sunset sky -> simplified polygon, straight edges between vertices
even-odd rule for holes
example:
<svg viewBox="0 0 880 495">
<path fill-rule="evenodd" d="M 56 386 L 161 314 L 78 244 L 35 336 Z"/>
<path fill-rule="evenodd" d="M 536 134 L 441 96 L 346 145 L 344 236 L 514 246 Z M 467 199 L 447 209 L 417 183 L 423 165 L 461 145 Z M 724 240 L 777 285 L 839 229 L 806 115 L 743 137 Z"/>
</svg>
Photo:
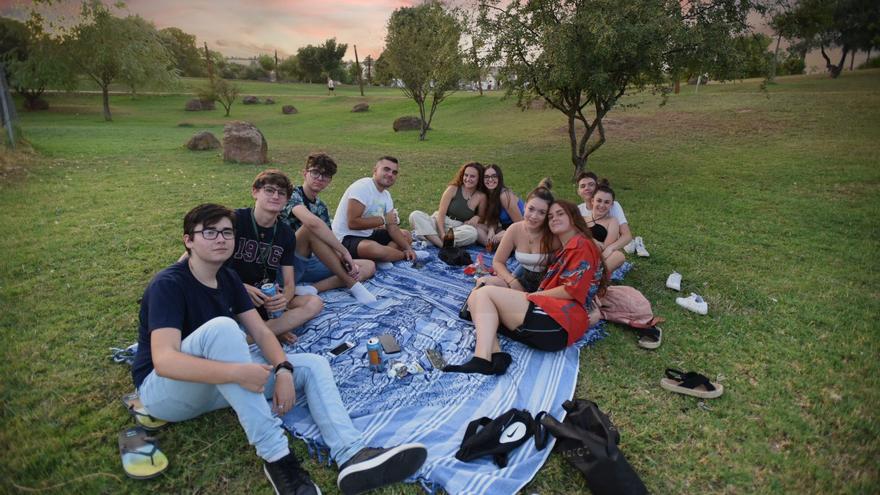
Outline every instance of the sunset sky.
<svg viewBox="0 0 880 495">
<path fill-rule="evenodd" d="M 413 5 L 418 0 L 337 0 L 325 2 L 309 0 L 126 0 L 124 10 L 117 11 L 117 15 L 136 14 L 154 23 L 158 29 L 174 26 L 196 36 L 199 47 L 206 41 L 212 50 L 217 50 L 227 56 L 253 57 L 263 53 L 271 54 L 277 49 L 280 58 L 297 53 L 297 49 L 309 44 L 317 45 L 332 37 L 349 45 L 345 60 L 354 60 L 353 45 L 357 45 L 359 58 L 363 59 L 367 54 L 378 57 L 384 46 L 385 29 L 390 16 L 396 8 Z M 55 0 L 49 9 L 42 9 L 47 17 L 63 18 L 76 20 L 82 0 Z M 0 15 L 24 20 L 32 4 L 30 0 L 0 0 Z M 807 71 L 815 70 L 824 71 L 824 62 L 816 50 L 807 56 Z M 752 14 L 749 20 L 756 29 L 769 34 L 769 30 L 759 16 Z M 457 5 L 467 4 L 469 0 L 452 0 Z M 865 54 L 858 54 L 857 63 L 865 60 Z M 839 49 L 829 51 L 839 57 Z M 105 4 L 111 5 L 113 0 L 105 0 Z"/>
<path fill-rule="evenodd" d="M 391 13 L 399 7 L 413 5 L 413 0 L 336 0 L 325 2 L 301 0 L 262 0 L 254 1 L 222 0 L 127 0 L 122 11 L 138 15 L 154 23 L 158 29 L 173 26 L 196 36 L 199 45 L 206 41 L 210 48 L 228 56 L 249 57 L 278 50 L 279 57 L 295 54 L 297 49 L 308 44 L 317 45 L 332 37 L 350 46 L 345 59 L 354 59 L 353 45 L 357 45 L 359 58 L 369 54 L 377 58 L 384 45 L 385 29 Z M 22 0 L 0 0 L 0 15 L 24 19 L 32 2 Z M 75 18 L 81 4 L 79 0 L 67 0 L 54 4 L 48 14 Z"/>
</svg>

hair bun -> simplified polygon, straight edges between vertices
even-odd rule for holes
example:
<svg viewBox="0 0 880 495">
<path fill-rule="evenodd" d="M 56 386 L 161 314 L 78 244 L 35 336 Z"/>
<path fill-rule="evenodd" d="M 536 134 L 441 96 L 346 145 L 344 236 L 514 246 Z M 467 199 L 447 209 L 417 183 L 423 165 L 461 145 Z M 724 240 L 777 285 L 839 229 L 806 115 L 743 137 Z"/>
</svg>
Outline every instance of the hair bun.
<svg viewBox="0 0 880 495">
<path fill-rule="evenodd" d="M 611 187 L 610 182 L 607 178 L 602 178 L 597 181 L 597 186 L 602 187 Z"/>
<path fill-rule="evenodd" d="M 537 187 L 543 187 L 549 190 L 552 190 L 553 186 L 553 182 L 551 178 L 549 176 L 541 179 L 538 184 Z"/>
</svg>

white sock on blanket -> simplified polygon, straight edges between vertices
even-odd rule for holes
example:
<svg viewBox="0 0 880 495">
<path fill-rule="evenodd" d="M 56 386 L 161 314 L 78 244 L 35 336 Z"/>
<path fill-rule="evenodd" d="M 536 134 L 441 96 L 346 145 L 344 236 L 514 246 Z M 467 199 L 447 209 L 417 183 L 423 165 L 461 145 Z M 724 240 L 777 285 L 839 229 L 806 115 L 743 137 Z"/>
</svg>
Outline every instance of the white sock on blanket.
<svg viewBox="0 0 880 495">
<path fill-rule="evenodd" d="M 360 282 L 356 282 L 349 290 L 359 303 L 365 304 L 377 302 L 377 298 L 362 284 Z"/>
</svg>

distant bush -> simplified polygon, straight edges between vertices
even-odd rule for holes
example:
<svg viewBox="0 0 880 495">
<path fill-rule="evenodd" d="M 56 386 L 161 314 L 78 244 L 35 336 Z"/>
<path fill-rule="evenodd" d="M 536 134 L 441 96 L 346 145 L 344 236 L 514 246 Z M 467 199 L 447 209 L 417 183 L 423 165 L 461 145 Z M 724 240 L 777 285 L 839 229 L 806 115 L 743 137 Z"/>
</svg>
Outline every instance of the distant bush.
<svg viewBox="0 0 880 495">
<path fill-rule="evenodd" d="M 871 58 L 865 62 L 861 63 L 856 69 L 863 69 L 880 68 L 880 57 L 874 57 L 876 58 Z"/>
</svg>

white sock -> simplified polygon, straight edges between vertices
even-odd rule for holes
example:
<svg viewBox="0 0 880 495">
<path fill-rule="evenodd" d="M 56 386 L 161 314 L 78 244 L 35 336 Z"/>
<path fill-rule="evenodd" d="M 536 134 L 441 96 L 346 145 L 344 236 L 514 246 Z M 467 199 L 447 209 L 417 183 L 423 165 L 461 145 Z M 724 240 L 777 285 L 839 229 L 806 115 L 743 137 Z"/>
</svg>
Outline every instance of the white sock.
<svg viewBox="0 0 880 495">
<path fill-rule="evenodd" d="M 386 270 L 389 269 L 393 268 L 393 263 L 389 262 L 376 262 L 376 266 L 380 269 Z"/>
<path fill-rule="evenodd" d="M 313 286 L 309 285 L 296 285 L 294 293 L 299 296 L 306 295 L 317 295 L 318 293 L 317 289 Z"/>
<path fill-rule="evenodd" d="M 359 303 L 366 304 L 376 302 L 377 298 L 362 284 L 360 282 L 356 282 L 349 290 Z"/>
</svg>

